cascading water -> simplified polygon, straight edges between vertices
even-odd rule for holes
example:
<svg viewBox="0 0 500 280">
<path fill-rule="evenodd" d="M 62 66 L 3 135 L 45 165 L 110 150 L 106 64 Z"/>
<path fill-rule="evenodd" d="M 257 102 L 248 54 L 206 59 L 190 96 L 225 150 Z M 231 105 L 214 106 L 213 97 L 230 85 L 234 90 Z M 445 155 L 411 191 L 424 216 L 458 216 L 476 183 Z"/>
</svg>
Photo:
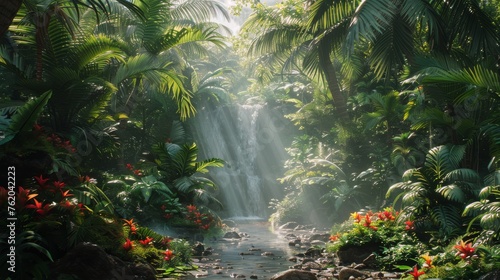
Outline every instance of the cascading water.
<svg viewBox="0 0 500 280">
<path fill-rule="evenodd" d="M 284 121 L 281 115 L 269 113 L 265 105 L 230 105 L 210 109 L 206 107 L 198 112 L 191 126 L 196 141 L 200 148 L 200 155 L 201 159 L 216 157 L 226 161 L 226 165 L 222 168 L 217 168 L 210 171 L 211 179 L 219 186 L 219 193 L 215 195 L 221 200 L 224 206 L 223 215 L 229 217 L 240 217 L 267 218 L 269 199 L 278 197 L 282 194 L 276 178 L 282 175 L 282 169 L 286 154 L 279 134 L 285 127 L 284 123 L 276 125 L 277 121 Z"/>
</svg>

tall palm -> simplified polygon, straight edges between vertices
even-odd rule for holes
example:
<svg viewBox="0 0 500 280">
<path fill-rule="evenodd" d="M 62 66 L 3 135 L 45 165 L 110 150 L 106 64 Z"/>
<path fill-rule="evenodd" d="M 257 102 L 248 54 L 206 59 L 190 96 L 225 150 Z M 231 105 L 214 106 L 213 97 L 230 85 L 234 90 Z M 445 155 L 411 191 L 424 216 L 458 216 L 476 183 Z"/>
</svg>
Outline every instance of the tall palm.
<svg viewBox="0 0 500 280">
<path fill-rule="evenodd" d="M 351 16 L 355 10 L 355 1 L 315 1 L 312 5 L 307 7 L 306 13 L 300 17 L 285 16 L 278 8 L 265 11 L 258 11 L 251 15 L 244 25 L 242 30 L 258 30 L 249 50 L 251 54 L 259 56 L 266 66 L 271 65 L 276 72 L 303 69 L 305 73 L 312 77 L 323 79 L 332 96 L 332 101 L 338 117 L 346 119 L 347 115 L 347 101 L 346 93 L 343 87 L 338 65 L 335 61 L 340 59 L 339 50 L 347 34 Z"/>
</svg>

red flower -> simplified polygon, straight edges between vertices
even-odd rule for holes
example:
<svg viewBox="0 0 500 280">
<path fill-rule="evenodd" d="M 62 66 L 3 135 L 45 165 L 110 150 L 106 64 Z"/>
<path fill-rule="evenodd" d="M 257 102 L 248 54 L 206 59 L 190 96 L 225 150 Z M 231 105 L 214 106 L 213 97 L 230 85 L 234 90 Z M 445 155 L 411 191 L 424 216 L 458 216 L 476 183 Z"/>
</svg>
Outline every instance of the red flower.
<svg viewBox="0 0 500 280">
<path fill-rule="evenodd" d="M 64 182 L 54 181 L 53 184 L 56 190 L 58 190 L 62 192 L 62 188 L 66 187 L 65 186 L 65 183 Z"/>
<path fill-rule="evenodd" d="M 210 226 L 210 224 L 205 224 L 207 225 L 202 225 L 201 228 L 205 230 L 209 230 Z"/>
<path fill-rule="evenodd" d="M 127 169 L 132 170 L 134 169 L 132 165 L 129 163 L 127 163 L 126 166 Z"/>
<path fill-rule="evenodd" d="M 415 228 L 414 222 L 412 221 L 407 221 L 406 220 L 405 225 L 406 223 L 405 230 L 414 230 Z"/>
<path fill-rule="evenodd" d="M 165 256 L 164 258 L 166 261 L 170 261 L 173 257 L 174 255 L 172 251 L 168 249 L 164 252 Z"/>
<path fill-rule="evenodd" d="M 164 237 L 161 241 L 162 245 L 166 246 L 170 245 L 169 244 L 172 240 L 172 239 L 168 237 Z"/>
<path fill-rule="evenodd" d="M 143 175 L 141 171 L 137 169 L 133 171 L 135 175 L 140 176 L 142 176 Z"/>
<path fill-rule="evenodd" d="M 457 255 L 464 259 L 468 258 L 474 255 L 475 248 L 472 247 L 470 243 L 465 244 L 463 240 L 461 240 L 459 245 L 456 245 L 453 247 L 459 251 L 455 254 Z"/>
<path fill-rule="evenodd" d="M 26 208 L 29 208 L 36 209 L 36 211 L 39 215 L 44 216 L 46 215 L 51 208 L 52 207 L 48 204 L 43 205 L 43 203 L 39 202 L 35 199 L 34 200 L 35 204 L 31 204 L 26 206 Z"/>
<path fill-rule="evenodd" d="M 127 251 L 131 250 L 132 248 L 133 250 L 133 242 L 129 239 L 127 238 L 125 243 L 123 244 L 123 248 Z"/>
<path fill-rule="evenodd" d="M 79 176 L 79 181 L 83 183 L 84 182 L 90 182 L 90 178 L 87 174 L 87 176 Z"/>
<path fill-rule="evenodd" d="M 49 179 L 47 178 L 43 178 L 43 176 L 41 175 L 39 176 L 34 176 L 34 178 L 37 182 L 37 184 L 41 187 L 45 187 L 46 183 Z"/>
<path fill-rule="evenodd" d="M 378 218 L 381 220 L 385 221 L 390 220 L 395 220 L 395 218 L 392 213 L 392 209 L 389 207 L 390 208 L 386 208 L 383 212 L 379 212 L 378 214 Z"/>
<path fill-rule="evenodd" d="M 169 219 L 170 219 L 174 216 L 173 215 L 172 213 L 166 213 L 165 215 L 164 213 L 164 218 Z"/>
<path fill-rule="evenodd" d="M 416 265 L 413 267 L 413 271 L 408 274 L 412 275 L 414 278 L 414 280 L 418 280 L 421 275 L 425 274 L 425 272 L 424 271 L 420 271 L 419 273 L 418 268 Z"/>
<path fill-rule="evenodd" d="M 377 227 L 371 225 L 372 221 L 371 222 L 371 217 L 368 213 L 367 215 L 366 213 L 365 218 L 364 226 L 370 228 L 374 230 L 377 230 Z"/>
<path fill-rule="evenodd" d="M 30 190 L 25 190 L 23 187 L 19 186 L 19 191 L 17 196 L 17 200 L 16 207 L 19 209 L 21 209 L 25 207 L 26 202 L 27 202 L 37 196 L 39 195 L 37 194 L 30 194 Z"/>
<path fill-rule="evenodd" d="M 197 207 L 196 209 L 196 206 L 192 205 L 187 205 L 187 209 L 189 213 L 190 211 L 190 213 L 196 211 Z"/>
<path fill-rule="evenodd" d="M 138 241 L 143 245 L 145 246 L 149 244 L 153 241 L 153 238 L 151 238 L 148 236 L 143 240 Z"/>
<path fill-rule="evenodd" d="M 73 205 L 69 200 L 64 200 L 59 203 L 60 206 L 65 208 L 69 210 L 73 210 L 75 207 L 74 203 Z"/>
<path fill-rule="evenodd" d="M 41 132 L 43 129 L 43 127 L 38 124 L 35 123 L 33 126 L 34 131 L 39 132 Z"/>
<path fill-rule="evenodd" d="M 79 208 L 80 214 L 83 214 L 84 212 L 84 211 L 88 210 L 86 206 L 82 203 L 78 203 L 77 205 Z"/>
</svg>

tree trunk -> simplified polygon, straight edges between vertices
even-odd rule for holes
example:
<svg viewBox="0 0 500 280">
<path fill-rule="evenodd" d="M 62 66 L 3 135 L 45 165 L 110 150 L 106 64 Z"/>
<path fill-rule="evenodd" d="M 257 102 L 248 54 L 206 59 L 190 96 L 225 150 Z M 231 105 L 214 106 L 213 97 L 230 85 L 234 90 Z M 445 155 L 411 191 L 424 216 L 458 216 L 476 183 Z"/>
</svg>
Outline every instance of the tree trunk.
<svg viewBox="0 0 500 280">
<path fill-rule="evenodd" d="M 330 48 L 323 43 L 320 43 L 318 47 L 319 49 L 319 65 L 323 73 L 327 83 L 328 88 L 332 96 L 333 101 L 332 102 L 337 115 L 341 121 L 345 121 L 349 119 L 347 108 L 347 104 L 346 99 L 343 94 L 340 88 L 338 79 L 333 63 L 330 58 Z"/>
<path fill-rule="evenodd" d="M 4 34 L 8 29 L 19 9 L 22 3 L 22 0 L 1 0 L 0 3 L 0 36 L 3 36 Z"/>
</svg>

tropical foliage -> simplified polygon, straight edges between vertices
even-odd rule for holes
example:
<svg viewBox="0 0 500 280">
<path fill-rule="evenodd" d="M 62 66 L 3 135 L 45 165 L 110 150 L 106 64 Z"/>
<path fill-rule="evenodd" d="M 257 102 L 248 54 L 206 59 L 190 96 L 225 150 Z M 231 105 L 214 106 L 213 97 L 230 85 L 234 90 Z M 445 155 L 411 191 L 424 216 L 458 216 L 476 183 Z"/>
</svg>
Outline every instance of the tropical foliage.
<svg viewBox="0 0 500 280">
<path fill-rule="evenodd" d="M 145 260 L 155 265 L 164 277 L 183 271 L 182 265 L 189 260 L 189 245 L 183 240 L 172 240 L 146 227 L 158 223 L 204 233 L 221 225 L 217 212 L 222 206 L 209 170 L 223 166 L 223 158 L 198 159 L 198 142 L 188 132 L 189 120 L 200 108 L 231 104 L 235 100 L 262 103 L 290 120 L 288 158 L 275 186 L 284 188 L 284 196 L 273 198 L 271 219 L 278 224 L 290 221 L 311 222 L 329 225 L 345 220 L 353 213 L 348 232 L 332 235 L 333 251 L 354 242 L 381 245 L 379 262 L 392 269 L 399 261 L 416 280 L 423 274 L 444 279 L 458 277 L 478 278 L 481 274 L 498 268 L 500 218 L 499 166 L 500 154 L 500 80 L 498 60 L 500 53 L 500 1 L 376 0 L 285 0 L 269 6 L 258 1 L 238 0 L 232 10 L 240 12 L 249 7 L 251 12 L 236 37 L 228 38 L 229 29 L 220 23 L 231 18 L 221 2 L 213 0 L 71 0 L 5 0 L 0 3 L 0 167 L 15 166 L 18 227 L 16 254 L 24 268 L 22 278 L 53 279 L 49 266 L 81 242 L 93 242 L 128 261 Z M 0 212 L 6 216 L 8 188 L 0 187 Z"/>
</svg>

